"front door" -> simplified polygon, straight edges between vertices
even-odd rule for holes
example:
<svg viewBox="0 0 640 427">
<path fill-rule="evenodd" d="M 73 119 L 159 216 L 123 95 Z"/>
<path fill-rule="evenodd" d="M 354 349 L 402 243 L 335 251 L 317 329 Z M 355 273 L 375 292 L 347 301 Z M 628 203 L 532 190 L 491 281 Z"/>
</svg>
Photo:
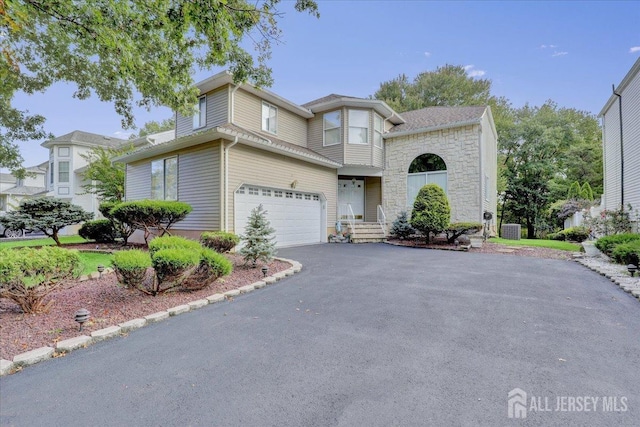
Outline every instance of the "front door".
<svg viewBox="0 0 640 427">
<path fill-rule="evenodd" d="M 358 180 L 356 179 L 348 180 L 338 179 L 338 216 L 339 220 L 344 221 L 348 220 L 351 212 L 348 207 L 350 205 L 356 222 L 360 222 L 364 221 L 365 196 L 364 185 L 364 180 Z"/>
</svg>

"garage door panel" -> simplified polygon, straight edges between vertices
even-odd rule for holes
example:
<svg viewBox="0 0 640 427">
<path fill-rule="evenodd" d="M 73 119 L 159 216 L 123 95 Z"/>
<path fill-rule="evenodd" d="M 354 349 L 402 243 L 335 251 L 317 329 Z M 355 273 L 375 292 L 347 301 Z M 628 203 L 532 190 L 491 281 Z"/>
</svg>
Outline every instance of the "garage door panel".
<svg viewBox="0 0 640 427">
<path fill-rule="evenodd" d="M 297 244 L 313 243 L 322 242 L 322 203 L 318 194 L 263 188 L 255 186 L 243 186 L 235 194 L 235 222 L 237 234 L 243 234 L 251 210 L 261 204 L 267 212 L 267 218 L 271 225 L 275 229 L 276 243 L 278 247 Z"/>
</svg>

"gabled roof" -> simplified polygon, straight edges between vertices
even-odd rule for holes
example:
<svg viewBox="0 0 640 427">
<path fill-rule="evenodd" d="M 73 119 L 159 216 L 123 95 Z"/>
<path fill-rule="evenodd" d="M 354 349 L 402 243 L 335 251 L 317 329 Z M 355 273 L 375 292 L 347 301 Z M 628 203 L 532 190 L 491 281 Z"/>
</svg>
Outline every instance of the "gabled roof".
<svg viewBox="0 0 640 427">
<path fill-rule="evenodd" d="M 255 132 L 248 130 L 234 124 L 227 123 L 222 125 L 199 132 L 187 135 L 177 139 L 154 145 L 147 145 L 127 154 L 115 158 L 114 161 L 127 163 L 144 159 L 153 156 L 159 155 L 194 146 L 219 139 L 225 139 L 229 140 L 238 137 L 239 143 L 284 155 L 327 167 L 338 168 L 343 166 L 307 148 L 293 144 Z"/>
<path fill-rule="evenodd" d="M 46 161 L 42 163 L 37 165 L 25 168 L 27 172 L 36 173 L 45 173 L 48 167 L 48 161 Z"/>
<path fill-rule="evenodd" d="M 117 147 L 127 142 L 126 140 L 106 136 L 78 130 L 76 130 L 69 133 L 53 139 L 44 142 L 40 145 L 47 148 L 49 148 L 54 145 L 70 144 L 86 146 L 90 146 Z"/>
<path fill-rule="evenodd" d="M 334 94 L 329 95 L 302 105 L 314 113 L 319 113 L 342 107 L 350 107 L 372 109 L 395 125 L 404 123 L 404 119 L 383 101 L 379 100 L 354 97 Z"/>
<path fill-rule="evenodd" d="M 46 187 L 23 186 L 16 186 L 18 187 L 13 187 L 4 191 L 3 194 L 18 195 L 22 195 L 29 196 L 41 193 L 46 191 Z"/>
<path fill-rule="evenodd" d="M 618 86 L 614 89 L 618 94 L 622 95 L 622 93 L 625 89 L 635 77 L 637 75 L 640 73 L 640 58 L 638 58 L 634 64 Z M 598 117 L 602 117 L 616 100 L 618 97 L 614 94 L 612 94 L 605 105 L 602 109 L 598 115 Z"/>
<path fill-rule="evenodd" d="M 365 99 L 363 98 L 351 97 L 351 96 L 335 94 L 332 94 L 325 96 L 301 105 L 304 106 L 302 107 L 309 108 L 314 105 L 320 104 L 338 99 L 346 98 L 357 99 Z"/>
<path fill-rule="evenodd" d="M 385 138 L 390 138 L 398 136 L 446 128 L 456 127 L 468 125 L 479 124 L 488 107 L 484 106 L 459 106 L 457 107 L 428 107 L 417 110 L 409 111 L 403 113 L 404 123 L 393 127 L 385 136 Z"/>
</svg>

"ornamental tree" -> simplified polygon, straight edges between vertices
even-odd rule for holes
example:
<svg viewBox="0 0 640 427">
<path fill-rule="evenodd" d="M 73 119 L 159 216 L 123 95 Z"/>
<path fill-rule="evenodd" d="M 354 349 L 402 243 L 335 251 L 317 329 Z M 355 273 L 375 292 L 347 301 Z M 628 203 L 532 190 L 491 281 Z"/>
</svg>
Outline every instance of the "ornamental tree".
<svg viewBox="0 0 640 427">
<path fill-rule="evenodd" d="M 116 205 L 109 213 L 114 219 L 128 225 L 133 230 L 138 229 L 143 231 L 145 242 L 147 242 L 152 233 L 157 232 L 162 236 L 166 234 L 171 235 L 169 228 L 177 222 L 181 221 L 192 211 L 192 207 L 187 203 L 175 201 L 153 200 L 142 200 L 136 201 L 126 202 Z"/>
<path fill-rule="evenodd" d="M 267 212 L 263 207 L 262 204 L 252 210 L 248 219 L 248 222 L 245 228 L 245 234 L 240 236 L 241 240 L 245 242 L 239 252 L 244 258 L 246 263 L 251 262 L 253 267 L 257 266 L 257 261 L 270 262 L 276 253 L 275 244 L 273 233 L 275 232 L 266 216 Z"/>
<path fill-rule="evenodd" d="M 59 231 L 66 226 L 73 225 L 93 219 L 93 213 L 86 212 L 79 206 L 71 204 L 69 201 L 53 198 L 36 198 L 23 200 L 16 211 L 9 212 L 4 216 L 0 218 L 0 221 L 8 228 L 16 229 L 39 230 L 55 241 L 58 246 L 61 244 L 58 236 Z"/>
<path fill-rule="evenodd" d="M 411 225 L 425 236 L 427 243 L 429 243 L 431 233 L 440 233 L 447 229 L 450 221 L 450 206 L 446 195 L 443 189 L 439 186 L 435 184 L 427 184 L 421 188 L 415 200 L 411 218 Z"/>
</svg>

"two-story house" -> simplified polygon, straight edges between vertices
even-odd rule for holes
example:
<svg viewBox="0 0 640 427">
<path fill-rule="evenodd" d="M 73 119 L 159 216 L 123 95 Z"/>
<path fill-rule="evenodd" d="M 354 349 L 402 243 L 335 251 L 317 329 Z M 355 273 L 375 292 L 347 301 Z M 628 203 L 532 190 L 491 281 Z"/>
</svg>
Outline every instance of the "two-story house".
<svg viewBox="0 0 640 427">
<path fill-rule="evenodd" d="M 614 210 L 631 205 L 633 210 L 631 217 L 635 221 L 640 212 L 640 57 L 615 89 L 598 116 L 602 121 L 603 140 L 604 192 L 601 205 L 607 210 Z"/>
<path fill-rule="evenodd" d="M 38 165 L 26 168 L 27 175 L 22 179 L 18 178 L 11 174 L 7 173 L 0 173 L 0 215 L 3 215 L 5 212 L 15 210 L 23 199 L 33 197 L 37 197 L 45 193 L 45 183 L 47 167 L 47 162 Z M 13 237 L 18 237 L 23 234 L 23 230 L 16 230 L 6 229 L 0 225 L 0 236 Z"/>
<path fill-rule="evenodd" d="M 257 88 L 248 83 L 235 85 L 229 72 L 221 72 L 199 83 L 200 96 L 196 113 L 192 118 L 176 114 L 176 131 L 174 140 L 140 148 L 115 160 L 126 163 L 126 200 L 151 199 L 181 200 L 192 205 L 194 211 L 174 227 L 174 232 L 193 237 L 206 230 L 226 230 L 242 235 L 250 210 L 260 204 L 266 208 L 279 246 L 325 242 L 339 220 L 347 223 L 392 221 L 403 210 L 409 210 L 421 185 L 432 182 L 443 186 L 452 206 L 452 222 L 481 222 L 484 210 L 496 211 L 496 133 L 489 107 L 436 107 L 398 114 L 382 101 L 337 95 L 330 95 L 302 105 L 295 104 L 267 90 Z"/>
</svg>

